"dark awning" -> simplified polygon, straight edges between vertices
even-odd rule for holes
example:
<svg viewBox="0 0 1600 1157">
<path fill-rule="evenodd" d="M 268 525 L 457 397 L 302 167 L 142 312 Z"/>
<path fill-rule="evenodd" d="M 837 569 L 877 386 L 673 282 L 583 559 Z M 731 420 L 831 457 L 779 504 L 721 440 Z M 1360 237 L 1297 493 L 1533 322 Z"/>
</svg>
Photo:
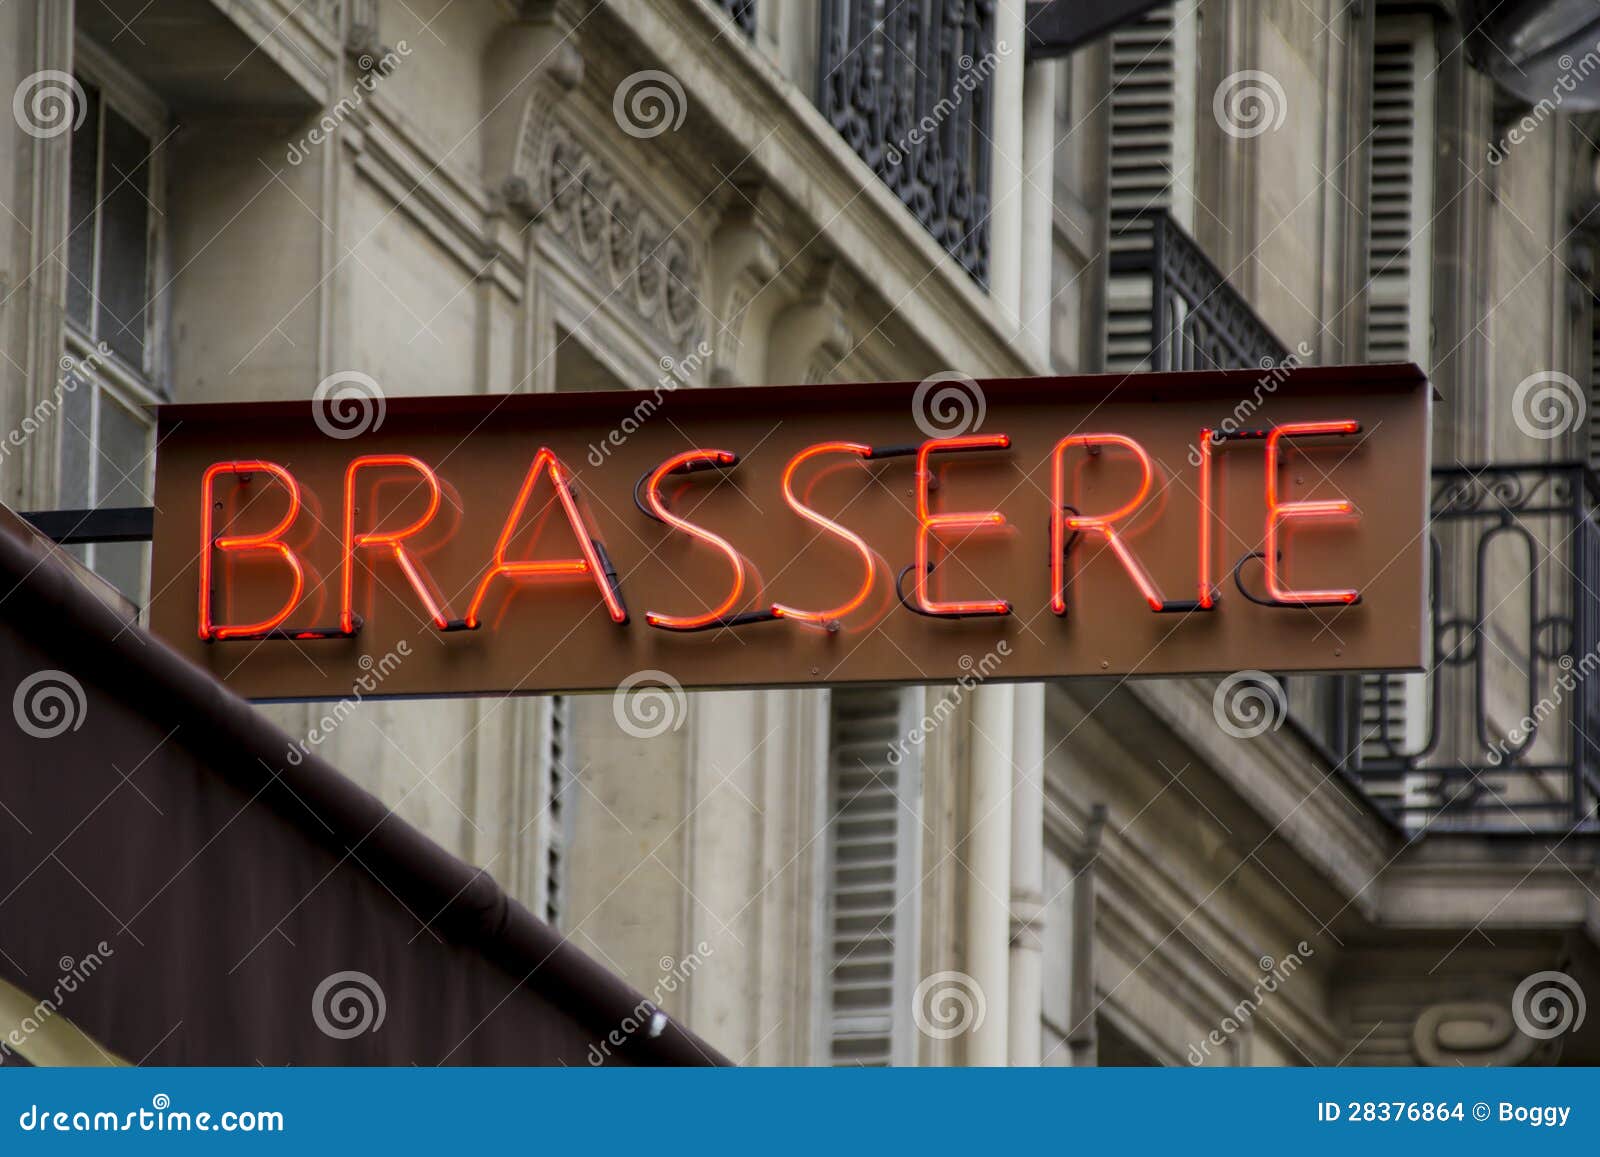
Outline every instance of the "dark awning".
<svg viewBox="0 0 1600 1157">
<path fill-rule="evenodd" d="M 1147 11 L 1157 6 L 1163 0 L 1098 0 L 1094 3 L 1086 3 L 1082 0 L 1030 0 L 1025 11 L 1027 59 L 1047 59 L 1067 55 L 1122 25 L 1133 22 Z"/>
<path fill-rule="evenodd" d="M 491 878 L 443 851 L 314 754 L 288 758 L 292 742 L 240 699 L 122 617 L 9 512 L 0 511 L 0 992 L 1 1059 L 50 1062 L 68 1024 L 118 1059 L 157 1064 L 725 1064 L 718 1054 L 509 898 Z M 37 1002 L 17 1041 L 8 1041 L 19 999 Z"/>
</svg>

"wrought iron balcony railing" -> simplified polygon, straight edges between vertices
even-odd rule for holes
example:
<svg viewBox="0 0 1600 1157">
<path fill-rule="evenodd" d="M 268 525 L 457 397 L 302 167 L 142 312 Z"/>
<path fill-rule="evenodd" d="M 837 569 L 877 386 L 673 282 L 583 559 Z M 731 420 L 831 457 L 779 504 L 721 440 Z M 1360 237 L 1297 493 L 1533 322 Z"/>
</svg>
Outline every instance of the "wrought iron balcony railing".
<svg viewBox="0 0 1600 1157">
<path fill-rule="evenodd" d="M 832 125 L 942 246 L 982 285 L 988 280 L 993 73 L 998 61 L 994 45 L 994 0 L 820 0 L 820 44 L 816 104 Z"/>
<path fill-rule="evenodd" d="M 1286 678 L 1289 725 L 1398 824 L 1410 831 L 1470 830 L 1528 834 L 1600 829 L 1600 484 L 1580 463 L 1435 469 L 1431 502 L 1433 661 L 1427 674 Z M 1164 211 L 1143 213 L 1120 229 L 1110 272 L 1124 283 L 1121 364 L 1161 370 L 1264 367 L 1281 363 L 1290 353 L 1197 245 Z"/>
<path fill-rule="evenodd" d="M 1118 231 L 1121 243 L 1113 249 L 1110 271 L 1113 276 L 1149 279 L 1150 315 L 1150 370 L 1270 368 L 1288 358 L 1288 350 L 1189 235 L 1164 210 L 1142 212 Z"/>
<path fill-rule="evenodd" d="M 1307 737 L 1395 820 L 1412 831 L 1464 830 L 1546 834 L 1600 829 L 1600 525 L 1600 483 L 1585 465 L 1569 464 L 1435 468 L 1431 504 L 1433 642 L 1431 670 L 1425 675 L 1373 675 L 1331 682 L 1313 711 L 1295 719 Z"/>
</svg>

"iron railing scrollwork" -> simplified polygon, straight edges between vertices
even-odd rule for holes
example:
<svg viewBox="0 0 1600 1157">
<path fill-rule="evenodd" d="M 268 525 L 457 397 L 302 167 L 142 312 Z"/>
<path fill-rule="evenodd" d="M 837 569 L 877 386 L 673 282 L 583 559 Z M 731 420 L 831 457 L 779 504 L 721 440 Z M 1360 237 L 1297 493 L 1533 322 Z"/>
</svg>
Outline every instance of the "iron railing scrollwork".
<svg viewBox="0 0 1600 1157">
<path fill-rule="evenodd" d="M 980 285 L 988 282 L 993 73 L 997 63 L 994 40 L 994 0 L 820 0 L 820 44 L 816 104 L 832 126 L 938 242 Z"/>
<path fill-rule="evenodd" d="M 1357 680 L 1346 680 L 1346 698 L 1319 738 L 1327 751 L 1395 819 L 1412 831 L 1467 830 L 1541 834 L 1600 828 L 1600 482 L 1582 463 L 1435 468 L 1431 499 L 1432 657 L 1426 676 L 1383 676 L 1414 681 L 1406 728 L 1399 728 L 1387 709 L 1389 694 L 1358 698 Z"/>
<path fill-rule="evenodd" d="M 1152 335 L 1151 370 L 1195 370 L 1245 368 L 1271 369 L 1289 357 L 1289 351 L 1196 243 L 1163 209 L 1143 212 L 1125 230 L 1126 235 L 1148 240 L 1147 244 L 1114 253 L 1110 273 L 1150 278 Z"/>
<path fill-rule="evenodd" d="M 1431 660 L 1426 674 L 1378 674 L 1286 678 L 1289 726 L 1399 826 L 1413 832 L 1463 830 L 1534 834 L 1600 829 L 1600 480 L 1583 463 L 1435 468 L 1430 502 Z M 1290 352 L 1185 232 L 1163 211 L 1141 213 L 1123 232 L 1142 241 L 1114 253 L 1111 274 L 1124 279 L 1148 278 L 1150 369 L 1264 368 L 1281 364 Z"/>
</svg>

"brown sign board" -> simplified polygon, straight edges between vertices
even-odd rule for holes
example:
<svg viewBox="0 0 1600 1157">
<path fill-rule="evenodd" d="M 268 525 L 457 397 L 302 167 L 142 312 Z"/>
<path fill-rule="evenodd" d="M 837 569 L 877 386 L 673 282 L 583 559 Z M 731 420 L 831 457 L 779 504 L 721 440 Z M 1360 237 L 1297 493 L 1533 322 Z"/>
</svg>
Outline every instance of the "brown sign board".
<svg viewBox="0 0 1600 1157">
<path fill-rule="evenodd" d="M 320 402 L 164 406 L 160 409 L 150 616 L 152 629 L 241 694 L 257 699 L 459 695 L 611 689 L 640 672 L 665 672 L 686 687 L 748 687 L 1098 676 L 1418 669 L 1424 660 L 1430 385 L 1414 366 L 1365 366 L 904 383 L 371 399 L 355 424 Z"/>
</svg>

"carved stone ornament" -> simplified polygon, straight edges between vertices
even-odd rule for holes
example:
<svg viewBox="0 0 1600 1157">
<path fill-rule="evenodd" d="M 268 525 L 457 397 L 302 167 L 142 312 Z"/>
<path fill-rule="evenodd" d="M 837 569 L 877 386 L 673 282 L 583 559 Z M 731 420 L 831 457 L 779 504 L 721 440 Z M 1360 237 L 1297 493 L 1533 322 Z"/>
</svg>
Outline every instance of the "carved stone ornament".
<svg viewBox="0 0 1600 1157">
<path fill-rule="evenodd" d="M 676 344 L 683 345 L 699 332 L 703 315 L 702 264 L 693 247 L 681 238 L 597 157 L 588 150 L 570 128 L 546 115 L 537 126 L 529 125 L 522 144 L 539 149 L 525 169 L 519 160 L 519 170 L 527 173 L 527 208 L 548 230 L 548 235 L 589 268 L 599 288 L 627 305 L 631 311 Z"/>
<path fill-rule="evenodd" d="M 1418 1062 L 1431 1066 L 1501 1066 L 1522 1064 L 1532 1056 L 1541 1042 L 1520 1031 L 1506 1004 L 1489 1001 L 1464 1001 L 1435 1004 L 1418 1015 L 1412 1034 L 1413 1049 Z"/>
</svg>

